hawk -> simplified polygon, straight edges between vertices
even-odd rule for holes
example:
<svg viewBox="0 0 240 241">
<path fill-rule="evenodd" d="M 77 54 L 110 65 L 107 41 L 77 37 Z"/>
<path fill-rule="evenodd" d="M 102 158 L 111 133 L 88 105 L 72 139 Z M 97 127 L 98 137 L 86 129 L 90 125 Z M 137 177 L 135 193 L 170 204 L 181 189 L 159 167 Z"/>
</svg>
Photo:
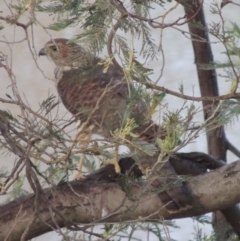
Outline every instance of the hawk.
<svg viewBox="0 0 240 241">
<path fill-rule="evenodd" d="M 136 140 L 145 140 L 149 142 L 155 142 L 156 136 L 160 137 L 164 133 L 159 133 L 163 130 L 149 118 L 146 118 L 147 114 L 147 107 L 140 94 L 132 85 L 128 83 L 123 72 L 119 71 L 112 63 L 105 69 L 103 64 L 103 60 L 93 55 L 87 51 L 81 46 L 67 39 L 59 38 L 47 42 L 44 47 L 40 50 L 39 55 L 46 55 L 54 62 L 57 67 L 55 71 L 58 93 L 65 107 L 78 119 L 85 124 L 85 130 L 91 129 L 92 133 L 101 133 L 105 138 L 109 138 L 114 131 L 123 127 L 127 114 L 129 119 L 134 120 L 135 127 L 133 131 Z M 121 172 L 116 157 L 113 162 L 115 166 L 116 172 Z"/>
<path fill-rule="evenodd" d="M 56 67 L 55 74 L 58 93 L 64 105 L 75 117 L 81 121 L 83 127 L 82 131 L 94 133 L 99 133 L 106 138 L 111 138 L 115 130 L 120 130 L 125 124 L 126 119 L 130 120 L 134 120 L 134 127 L 132 130 L 132 135 L 127 136 L 128 140 L 134 139 L 134 141 L 145 141 L 149 143 L 155 144 L 156 138 L 163 138 L 165 133 L 161 127 L 153 122 L 148 116 L 148 110 L 141 94 L 132 84 L 128 82 L 123 72 L 116 68 L 113 64 L 109 64 L 107 67 L 103 65 L 104 61 L 98 57 L 88 52 L 85 48 L 74 42 L 63 38 L 59 38 L 51 40 L 45 44 L 43 48 L 39 51 L 39 55 L 46 55 L 55 63 Z M 172 189 L 168 192 L 163 190 L 160 194 L 161 198 L 167 204 L 167 208 L 175 211 L 181 209 L 188 209 L 190 205 L 186 195 L 184 195 L 184 187 L 180 185 L 176 189 Z M 168 161 L 162 168 L 164 173 L 168 172 L 166 179 L 162 181 L 169 184 L 170 178 L 170 174 L 176 177 L 175 172 Z M 117 151 L 115 157 L 111 163 L 114 164 L 116 172 L 120 172 L 118 161 Z M 156 182 L 154 185 L 159 188 L 160 183 Z M 145 155 L 145 159 L 151 158 Z M 153 156 L 157 161 L 157 155 Z"/>
</svg>

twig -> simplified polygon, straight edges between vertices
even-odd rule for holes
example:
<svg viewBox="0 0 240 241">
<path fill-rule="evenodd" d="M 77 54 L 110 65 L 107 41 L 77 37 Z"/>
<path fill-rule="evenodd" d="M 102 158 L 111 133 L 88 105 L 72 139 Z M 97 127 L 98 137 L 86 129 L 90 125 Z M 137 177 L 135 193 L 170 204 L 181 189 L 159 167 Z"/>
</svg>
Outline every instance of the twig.
<svg viewBox="0 0 240 241">
<path fill-rule="evenodd" d="M 239 158 L 240 158 L 240 151 L 228 140 L 227 139 L 225 145 L 227 149 L 227 150 L 231 151 L 231 152 Z"/>
</svg>

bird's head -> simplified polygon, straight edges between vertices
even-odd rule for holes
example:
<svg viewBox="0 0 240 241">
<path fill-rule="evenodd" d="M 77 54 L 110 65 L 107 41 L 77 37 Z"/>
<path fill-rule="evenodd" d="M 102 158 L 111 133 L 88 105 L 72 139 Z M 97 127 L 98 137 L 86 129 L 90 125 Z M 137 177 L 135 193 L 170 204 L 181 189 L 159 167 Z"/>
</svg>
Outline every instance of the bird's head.
<svg viewBox="0 0 240 241">
<path fill-rule="evenodd" d="M 83 67 L 87 67 L 91 65 L 93 61 L 94 57 L 81 46 L 67 39 L 61 38 L 57 38 L 59 39 L 55 39 L 51 40 L 45 44 L 43 48 L 39 51 L 39 56 L 44 55 L 48 56 L 55 63 L 57 67 L 70 67 L 74 68 Z"/>
</svg>

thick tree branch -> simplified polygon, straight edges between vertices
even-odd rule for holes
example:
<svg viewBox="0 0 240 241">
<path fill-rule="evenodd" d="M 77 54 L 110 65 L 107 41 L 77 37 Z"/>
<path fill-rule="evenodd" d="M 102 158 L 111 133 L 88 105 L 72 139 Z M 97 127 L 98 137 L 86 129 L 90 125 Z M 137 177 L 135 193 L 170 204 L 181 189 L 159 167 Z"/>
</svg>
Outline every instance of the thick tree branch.
<svg viewBox="0 0 240 241">
<path fill-rule="evenodd" d="M 218 97 L 219 95 L 217 79 L 216 70 L 204 70 L 199 67 L 202 64 L 210 64 L 213 60 L 213 56 L 210 43 L 208 34 L 206 30 L 203 29 L 208 27 L 207 26 L 204 13 L 203 8 L 199 11 L 199 7 L 201 6 L 201 0 L 188 1 L 190 0 L 178 1 L 183 5 L 187 18 L 191 18 L 191 16 L 195 15 L 192 21 L 188 22 L 189 30 L 192 36 L 199 36 L 206 41 L 194 41 L 192 38 L 192 42 L 199 83 L 201 94 L 202 97 L 209 96 Z M 227 147 L 227 141 L 224 129 L 224 126 L 213 129 L 207 130 L 208 152 L 209 154 L 219 158 L 226 162 Z M 238 207 L 233 207 L 222 211 L 225 217 L 226 213 L 230 214 L 227 219 L 234 229 L 234 230 L 240 237 L 240 229 L 239 225 L 240 219 L 236 220 L 238 218 L 231 219 L 230 217 L 235 216 L 237 210 L 237 216 L 240 217 L 240 211 Z M 205 100 L 203 101 L 204 117 L 205 121 L 208 121 L 208 119 L 214 112 L 219 104 L 219 101 L 216 100 L 212 101 Z M 222 222 L 224 224 L 215 229 L 215 233 L 220 233 L 226 225 Z M 221 213 L 218 212 L 214 214 L 220 216 L 216 220 L 221 219 Z M 200 23 L 204 27 L 202 28 L 198 27 Z M 228 236 L 227 231 L 225 234 L 225 238 L 229 237 Z M 197 16 L 195 13 L 198 11 Z"/>
<path fill-rule="evenodd" d="M 227 164 L 222 160 L 216 158 L 210 155 L 204 154 L 206 153 L 198 152 L 191 152 L 189 153 L 177 153 L 176 156 L 181 159 L 186 159 L 195 163 L 201 164 L 202 167 L 202 164 L 205 168 L 209 169 L 214 170 Z"/>
<path fill-rule="evenodd" d="M 180 218 L 194 216 L 230 207 L 240 202 L 240 190 L 237 185 L 240 181 L 240 161 L 238 161 L 212 172 L 194 177 L 185 185 L 190 190 L 193 208 L 182 212 L 173 214 L 167 212 L 157 194 L 148 189 L 148 183 L 142 182 L 133 183 L 128 185 L 124 192 L 116 182 L 109 178 L 114 172 L 113 166 L 108 166 L 91 175 L 82 181 L 77 181 L 63 184 L 53 189 L 44 189 L 45 198 L 48 198 L 48 204 L 41 202 L 39 205 L 39 211 L 37 219 L 35 219 L 29 231 L 26 235 L 27 240 L 52 230 L 56 225 L 52 219 L 50 209 L 48 205 L 59 213 L 54 217 L 59 227 L 78 227 L 75 225 L 84 224 L 114 222 L 122 222 L 131 220 L 146 221 L 160 221 L 164 219 Z M 26 222 L 33 219 L 34 212 L 33 207 L 35 199 L 35 195 L 29 195 L 29 196 L 21 198 L 4 205 L 0 206 L 0 240 L 13 241 L 17 241 L 26 228 Z"/>
</svg>

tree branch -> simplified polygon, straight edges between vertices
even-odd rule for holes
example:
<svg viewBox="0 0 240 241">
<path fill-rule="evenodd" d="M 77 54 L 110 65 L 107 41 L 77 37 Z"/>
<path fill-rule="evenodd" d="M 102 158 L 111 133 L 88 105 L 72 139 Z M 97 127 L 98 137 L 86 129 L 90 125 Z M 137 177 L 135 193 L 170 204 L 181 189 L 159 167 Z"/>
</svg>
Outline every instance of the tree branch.
<svg viewBox="0 0 240 241">
<path fill-rule="evenodd" d="M 95 173 L 88 176 L 85 180 L 72 182 L 63 184 L 53 189 L 45 189 L 44 193 L 53 208 L 57 210 L 64 217 L 69 221 L 68 225 L 91 224 L 91 223 L 122 222 L 131 220 L 144 221 L 161 221 L 162 218 L 167 219 L 180 218 L 194 216 L 231 207 L 240 201 L 240 189 L 237 187 L 240 180 L 240 161 L 222 167 L 216 171 L 194 177 L 192 177 L 186 185 L 190 192 L 193 205 L 191 209 L 180 212 L 175 214 L 167 212 L 157 194 L 150 190 L 146 191 L 149 183 L 143 182 L 131 183 L 127 188 L 125 193 L 120 187 L 119 184 L 113 181 L 109 176 L 114 173 L 114 167 L 109 165 Z M 13 201 L 7 204 L 0 206 L 0 240 L 13 241 L 17 241 L 26 228 L 26 223 L 33 218 L 34 212 L 33 207 L 35 199 L 35 195 L 30 195 Z M 32 224 L 30 229 L 26 236 L 29 239 L 52 230 L 51 228 L 56 226 L 53 221 L 49 210 L 45 203 L 41 202 L 39 205 L 39 214 Z M 67 224 L 60 215 L 56 215 L 55 220 L 59 227 L 65 227 Z M 9 227 L 12 227 L 10 234 Z"/>
<path fill-rule="evenodd" d="M 190 0 L 184 1 L 179 1 L 183 5 L 187 18 L 191 18 L 191 16 L 195 15 L 192 21 L 188 22 L 189 32 L 190 30 L 191 35 L 198 36 L 206 40 L 201 42 L 192 40 L 193 49 L 194 53 L 201 95 L 203 98 L 206 96 L 213 96 L 213 100 L 211 101 L 204 99 L 203 103 L 204 117 L 205 121 L 208 121 L 208 118 L 214 113 L 218 115 L 217 109 L 220 103 L 218 97 L 220 98 L 218 88 L 217 77 L 215 69 L 209 70 L 204 70 L 199 67 L 202 64 L 208 64 L 213 62 L 213 56 L 209 39 L 208 32 L 203 28 L 207 28 L 204 12 L 202 6 L 199 12 L 199 8 L 201 5 L 201 0 L 189 1 Z M 211 130 L 207 130 L 208 149 L 208 153 L 211 155 L 226 161 L 227 145 L 226 147 L 227 140 L 223 126 Z M 233 227 L 235 232 L 240 236 L 240 230 L 239 226 L 240 218 L 236 224 L 236 219 L 229 218 L 235 216 L 236 210 L 239 218 L 240 217 L 240 209 L 237 207 L 233 207 L 222 211 L 224 215 L 230 212 L 231 214 L 226 218 Z M 224 226 L 226 226 L 226 222 L 222 221 L 223 225 L 220 226 L 220 228 L 214 228 L 216 233 L 222 232 Z M 221 213 L 217 212 L 218 213 L 213 214 L 220 216 L 216 220 L 221 219 Z M 228 237 L 227 231 L 222 236 Z M 198 27 L 201 23 L 202 28 Z M 198 11 L 197 16 L 195 13 Z"/>
</svg>

